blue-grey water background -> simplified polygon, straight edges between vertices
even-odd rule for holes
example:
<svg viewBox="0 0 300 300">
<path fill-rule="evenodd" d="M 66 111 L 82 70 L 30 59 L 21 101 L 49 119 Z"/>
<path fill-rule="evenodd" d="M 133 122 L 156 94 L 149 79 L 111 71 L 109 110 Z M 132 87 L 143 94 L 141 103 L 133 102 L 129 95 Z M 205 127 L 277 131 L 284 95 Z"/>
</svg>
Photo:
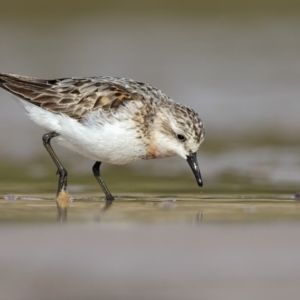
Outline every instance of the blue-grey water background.
<svg viewBox="0 0 300 300">
<path fill-rule="evenodd" d="M 203 1 L 89 1 L 75 5 L 70 1 L 47 1 L 42 3 L 32 0 L 3 3 L 0 14 L 0 71 L 43 78 L 108 75 L 132 78 L 157 86 L 175 100 L 191 107 L 197 111 L 203 120 L 206 131 L 206 139 L 198 153 L 199 161 L 205 184 L 209 187 L 227 178 L 232 178 L 231 190 L 238 189 L 238 179 L 253 185 L 265 184 L 276 187 L 283 185 L 300 186 L 300 98 L 300 34 L 300 5 L 294 1 Z M 10 165 L 15 173 L 20 171 L 18 166 L 31 165 L 22 171 L 33 180 L 46 177 L 49 172 L 53 175 L 50 159 L 41 142 L 42 130 L 29 120 L 21 106 L 7 93 L 0 90 L 0 160 Z M 178 157 L 164 160 L 140 162 L 128 166 L 126 170 L 156 175 L 173 176 L 178 175 L 190 176 L 191 186 L 195 184 L 186 163 Z M 56 146 L 58 154 L 72 173 L 87 175 L 91 173 L 91 161 Z M 104 170 L 110 170 L 110 166 L 104 166 Z"/>
</svg>

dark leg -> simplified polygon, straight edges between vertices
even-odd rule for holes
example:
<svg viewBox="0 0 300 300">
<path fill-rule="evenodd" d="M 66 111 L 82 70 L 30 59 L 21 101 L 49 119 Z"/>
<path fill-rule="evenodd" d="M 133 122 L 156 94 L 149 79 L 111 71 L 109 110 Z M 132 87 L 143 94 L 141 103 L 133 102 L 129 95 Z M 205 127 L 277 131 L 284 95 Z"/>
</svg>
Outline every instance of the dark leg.
<svg viewBox="0 0 300 300">
<path fill-rule="evenodd" d="M 114 198 L 111 194 L 103 180 L 100 175 L 100 168 L 101 162 L 97 161 L 93 166 L 92 170 L 94 175 L 102 189 L 105 194 L 106 198 L 106 203 L 104 209 L 105 210 L 111 205 Z"/>
<path fill-rule="evenodd" d="M 100 168 L 101 162 L 97 161 L 93 166 L 92 170 L 95 177 L 102 189 L 105 194 L 105 200 L 106 198 L 105 206 L 99 211 L 95 217 L 95 221 L 99 222 L 101 218 L 101 214 L 107 210 L 111 206 L 113 201 L 114 201 L 114 197 L 111 194 L 102 178 L 101 179 L 100 172 Z"/>
<path fill-rule="evenodd" d="M 51 146 L 50 141 L 53 137 L 60 135 L 55 132 L 51 132 L 44 135 L 43 136 L 43 143 L 46 149 L 50 155 L 52 159 L 57 167 L 57 171 L 59 175 L 59 180 L 58 184 L 57 197 L 61 191 L 66 190 L 67 184 L 67 172 L 59 160 Z"/>
<path fill-rule="evenodd" d="M 51 146 L 50 142 L 52 138 L 58 136 L 59 134 L 55 132 L 51 132 L 44 135 L 43 136 L 43 143 L 46 149 L 57 167 L 57 172 L 59 175 L 58 188 L 57 193 L 57 197 L 56 202 L 57 200 L 58 215 L 58 219 L 60 222 L 64 222 L 66 220 L 67 216 L 67 208 L 69 204 L 69 200 L 70 196 L 67 191 L 67 172 L 59 160 Z"/>
</svg>

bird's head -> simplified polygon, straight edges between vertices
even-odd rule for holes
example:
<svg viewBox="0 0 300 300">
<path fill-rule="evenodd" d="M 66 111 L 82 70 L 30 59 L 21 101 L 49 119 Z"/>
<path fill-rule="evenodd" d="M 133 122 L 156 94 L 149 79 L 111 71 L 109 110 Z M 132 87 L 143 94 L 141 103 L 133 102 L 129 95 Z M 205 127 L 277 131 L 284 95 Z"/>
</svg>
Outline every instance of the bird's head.
<svg viewBox="0 0 300 300">
<path fill-rule="evenodd" d="M 177 104 L 175 104 L 167 110 L 162 109 L 158 111 L 155 117 L 153 128 L 152 127 L 147 153 L 147 158 L 160 158 L 178 155 L 185 159 L 191 167 L 199 186 L 202 186 L 203 184 L 196 154 L 201 143 L 203 142 L 205 135 L 203 124 L 197 113 L 187 107 Z"/>
</svg>

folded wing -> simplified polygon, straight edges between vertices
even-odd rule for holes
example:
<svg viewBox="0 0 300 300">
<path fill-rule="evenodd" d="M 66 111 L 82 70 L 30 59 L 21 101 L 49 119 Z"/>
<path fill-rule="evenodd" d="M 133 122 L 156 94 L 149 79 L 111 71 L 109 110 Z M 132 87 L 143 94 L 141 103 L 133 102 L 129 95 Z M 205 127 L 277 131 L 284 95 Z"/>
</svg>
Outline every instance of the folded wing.
<svg viewBox="0 0 300 300">
<path fill-rule="evenodd" d="M 17 75 L 4 74 L 0 73 L 0 87 L 1 87 L 24 100 L 54 113 L 63 113 L 79 121 L 89 112 L 100 110 L 116 110 L 121 106 L 126 104 L 127 101 L 143 100 L 139 94 L 128 91 L 125 86 L 120 84 L 118 80 L 111 77 L 72 78 L 68 78 L 51 80 L 45 80 Z"/>
</svg>

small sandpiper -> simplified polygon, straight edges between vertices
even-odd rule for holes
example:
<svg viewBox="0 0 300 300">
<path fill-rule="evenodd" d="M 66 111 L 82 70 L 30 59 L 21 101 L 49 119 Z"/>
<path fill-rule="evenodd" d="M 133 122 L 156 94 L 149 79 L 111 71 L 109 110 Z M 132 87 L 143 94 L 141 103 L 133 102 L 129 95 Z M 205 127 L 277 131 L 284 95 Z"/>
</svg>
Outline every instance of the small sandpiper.
<svg viewBox="0 0 300 300">
<path fill-rule="evenodd" d="M 191 109 L 175 102 L 160 90 L 150 85 L 130 79 L 102 76 L 98 77 L 68 78 L 49 80 L 44 80 L 30 77 L 0 73 L 0 87 L 17 96 L 19 101 L 25 109 L 32 120 L 47 131 L 43 136 L 43 143 L 58 169 L 59 178 L 57 194 L 57 203 L 60 219 L 63 220 L 66 216 L 66 207 L 65 202 L 68 198 L 67 187 L 67 172 L 59 160 L 51 146 L 50 142 L 53 137 L 61 145 L 95 161 L 92 170 L 105 195 L 107 208 L 114 199 L 100 175 L 100 166 L 102 162 L 113 164 L 124 164 L 143 159 L 151 159 L 169 157 L 177 154 L 187 161 L 193 172 L 199 186 L 203 185 L 200 171 L 197 160 L 196 153 L 205 136 L 203 124 L 197 113 Z"/>
</svg>

